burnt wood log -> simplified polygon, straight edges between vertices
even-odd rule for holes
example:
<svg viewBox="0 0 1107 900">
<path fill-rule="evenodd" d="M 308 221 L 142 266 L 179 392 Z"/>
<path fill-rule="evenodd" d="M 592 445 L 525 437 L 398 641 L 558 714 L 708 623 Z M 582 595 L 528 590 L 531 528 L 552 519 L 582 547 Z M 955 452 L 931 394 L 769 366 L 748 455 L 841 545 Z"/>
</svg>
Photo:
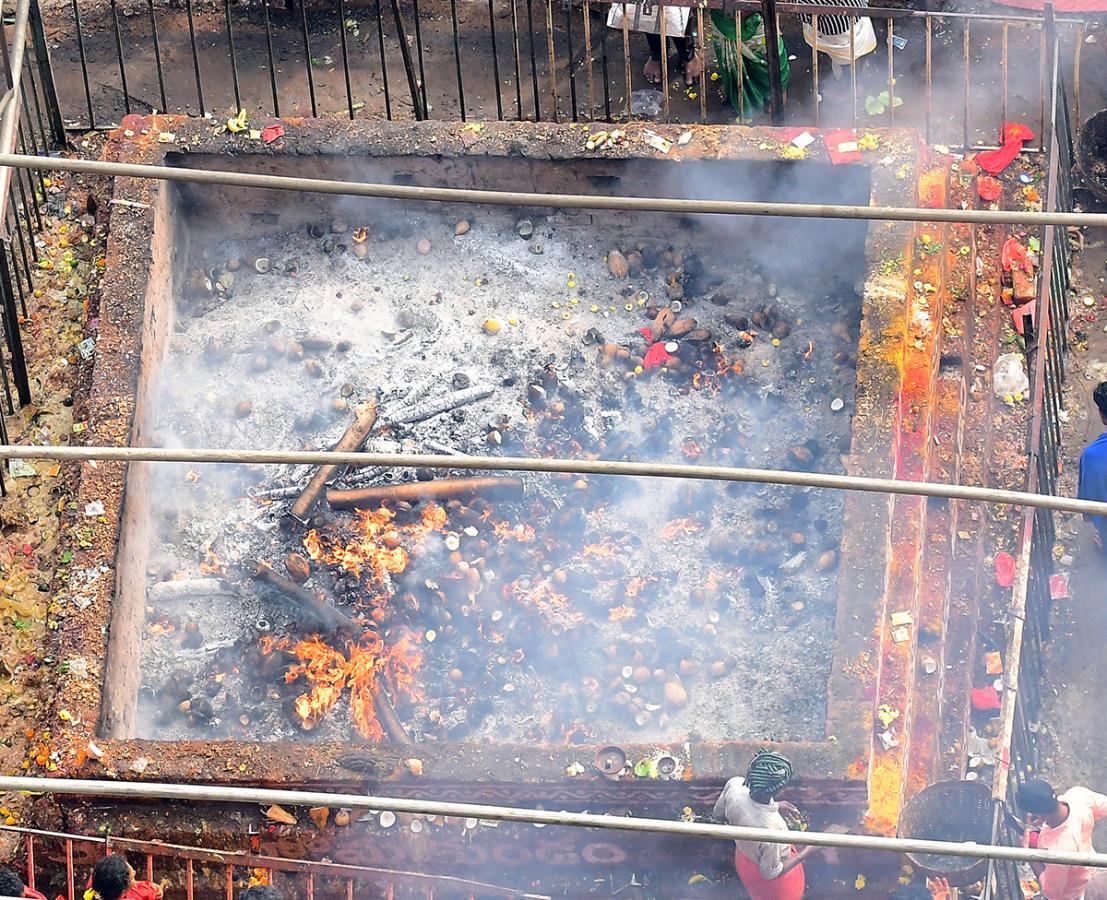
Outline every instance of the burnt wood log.
<svg viewBox="0 0 1107 900">
<path fill-rule="evenodd" d="M 374 706 L 378 720 L 393 743 L 408 744 L 413 743 L 385 692 L 382 684 L 373 696 Z"/>
<path fill-rule="evenodd" d="M 383 501 L 400 501 L 415 502 L 428 499 L 446 499 L 477 494 L 506 493 L 520 494 L 523 490 L 523 480 L 516 477 L 474 477 L 443 479 L 421 482 L 417 481 L 398 485 L 387 485 L 348 490 L 327 490 L 326 500 L 332 507 L 340 509 L 357 508 L 369 508 Z"/>
<path fill-rule="evenodd" d="M 357 622 L 332 607 L 310 590 L 299 585 L 279 574 L 266 562 L 258 560 L 249 570 L 252 577 L 274 588 L 291 601 L 295 608 L 294 617 L 300 624 L 317 628 L 326 633 L 344 631 L 359 633 L 363 630 Z"/>
<path fill-rule="evenodd" d="M 324 465 L 319 468 L 291 506 L 289 512 L 295 519 L 304 520 L 319 498 L 326 484 L 335 477 L 340 467 L 336 465 Z M 354 421 L 335 445 L 334 450 L 340 452 L 353 452 L 360 449 L 377 421 L 377 406 L 374 402 L 366 405 L 359 410 Z"/>
</svg>

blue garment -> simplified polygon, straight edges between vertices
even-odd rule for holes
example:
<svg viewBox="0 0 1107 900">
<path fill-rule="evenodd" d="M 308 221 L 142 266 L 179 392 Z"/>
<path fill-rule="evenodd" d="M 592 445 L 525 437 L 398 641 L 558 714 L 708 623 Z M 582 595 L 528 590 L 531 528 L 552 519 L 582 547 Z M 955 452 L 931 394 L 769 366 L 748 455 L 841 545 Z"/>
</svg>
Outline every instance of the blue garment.
<svg viewBox="0 0 1107 900">
<path fill-rule="evenodd" d="M 1078 499 L 1107 502 L 1107 431 L 1083 450 L 1080 461 Z M 1099 516 L 1091 516 L 1092 521 L 1099 532 L 1107 538 L 1107 517 Z"/>
</svg>

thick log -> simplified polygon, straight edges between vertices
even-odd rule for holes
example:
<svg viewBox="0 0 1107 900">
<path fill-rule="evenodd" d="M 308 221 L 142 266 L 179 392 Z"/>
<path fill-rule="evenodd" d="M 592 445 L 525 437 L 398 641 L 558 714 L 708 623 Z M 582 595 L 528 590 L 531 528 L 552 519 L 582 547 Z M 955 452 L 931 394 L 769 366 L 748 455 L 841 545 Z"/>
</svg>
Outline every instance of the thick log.
<svg viewBox="0 0 1107 900">
<path fill-rule="evenodd" d="M 250 572 L 252 577 L 276 589 L 295 604 L 298 622 L 311 627 L 316 627 L 325 632 L 346 631 L 358 633 L 363 630 L 357 622 L 332 607 L 311 591 L 297 584 L 274 571 L 265 561 L 257 560 Z"/>
<path fill-rule="evenodd" d="M 523 480 L 515 477 L 475 477 L 431 480 L 423 482 L 418 481 L 397 485 L 387 485 L 348 490 L 327 490 L 326 500 L 332 507 L 340 509 L 355 508 L 371 508 L 384 501 L 400 501 L 415 502 L 428 499 L 447 499 L 477 494 L 500 493 L 521 493 L 523 489 Z"/>
<path fill-rule="evenodd" d="M 477 385 L 419 402 L 413 405 L 407 405 L 388 416 L 394 424 L 412 424 L 492 396 L 495 390 L 488 386 Z"/>
<path fill-rule="evenodd" d="M 384 687 L 380 685 L 373 697 L 376 714 L 384 730 L 388 735 L 392 742 L 400 744 L 409 744 L 413 743 L 386 694 Z"/>
<path fill-rule="evenodd" d="M 377 404 L 371 401 L 359 410 L 354 421 L 335 445 L 335 451 L 352 452 L 360 449 L 377 421 Z M 290 515 L 299 520 L 304 520 L 318 500 L 326 484 L 334 478 L 340 467 L 333 465 L 326 465 L 319 468 L 290 508 Z"/>
</svg>

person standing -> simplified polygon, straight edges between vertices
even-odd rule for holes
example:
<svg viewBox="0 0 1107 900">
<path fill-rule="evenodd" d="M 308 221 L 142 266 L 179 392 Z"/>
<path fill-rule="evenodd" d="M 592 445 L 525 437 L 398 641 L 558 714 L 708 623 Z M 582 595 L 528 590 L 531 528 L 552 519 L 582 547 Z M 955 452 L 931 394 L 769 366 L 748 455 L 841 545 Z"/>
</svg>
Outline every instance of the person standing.
<svg viewBox="0 0 1107 900">
<path fill-rule="evenodd" d="M 1080 457 L 1078 499 L 1107 502 L 1107 432 L 1104 432 L 1083 451 Z M 1093 392 L 1093 400 L 1097 408 L 1101 422 L 1107 427 L 1107 381 L 1098 384 Z M 1097 546 L 1103 549 L 1107 544 L 1107 517 L 1086 515 L 1085 520 L 1091 522 L 1095 527 L 1095 539 Z"/>
<path fill-rule="evenodd" d="M 1077 785 L 1058 795 L 1050 783 L 1042 779 L 1031 779 L 1018 788 L 1017 804 L 1033 830 L 1027 833 L 1028 847 L 1082 853 L 1093 852 L 1092 834 L 1096 822 L 1107 816 L 1107 796 Z M 1097 868 L 1030 862 L 1031 866 L 1039 881 L 1042 895 L 1049 900 L 1084 900 L 1086 887 L 1099 872 Z"/>
<path fill-rule="evenodd" d="M 13 869 L 3 866 L 0 870 L 0 897 L 26 898 L 26 900 L 48 900 L 42 893 L 26 886 L 22 879 Z"/>
<path fill-rule="evenodd" d="M 875 50 L 877 41 L 871 19 L 866 16 L 853 17 L 845 15 L 819 14 L 816 30 L 813 15 L 801 13 L 800 18 L 803 25 L 803 32 L 806 43 L 819 52 L 827 54 L 830 58 L 835 79 L 840 78 L 844 68 L 852 65 L 863 56 Z M 863 9 L 868 7 L 868 0 L 842 0 L 838 5 Z"/>
<path fill-rule="evenodd" d="M 790 761 L 780 753 L 762 748 L 758 750 L 748 767 L 745 777 L 735 777 L 728 780 L 713 809 L 713 817 L 732 825 L 789 831 L 784 814 L 795 816 L 799 813 L 790 803 L 775 801 L 775 796 L 791 781 L 793 770 Z M 805 889 L 804 859 L 815 849 L 810 847 L 798 853 L 791 844 L 774 842 L 736 840 L 735 865 L 738 875 L 752 900 L 801 900 Z"/>
</svg>

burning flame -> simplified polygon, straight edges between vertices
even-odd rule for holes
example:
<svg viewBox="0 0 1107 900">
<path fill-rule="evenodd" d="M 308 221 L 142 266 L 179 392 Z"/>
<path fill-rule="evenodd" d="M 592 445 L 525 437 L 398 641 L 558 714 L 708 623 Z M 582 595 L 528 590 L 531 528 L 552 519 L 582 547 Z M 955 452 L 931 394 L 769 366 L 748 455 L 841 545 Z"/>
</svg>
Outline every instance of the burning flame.
<svg viewBox="0 0 1107 900">
<path fill-rule="evenodd" d="M 618 549 L 608 538 L 604 538 L 602 541 L 594 544 L 585 545 L 582 550 L 582 556 L 586 559 L 611 559 L 616 557 Z"/>
<path fill-rule="evenodd" d="M 512 539 L 522 543 L 529 543 L 535 541 L 535 530 L 531 525 L 523 523 L 517 523 L 513 525 L 505 521 L 493 522 L 493 532 L 496 537 L 503 540 Z"/>
<path fill-rule="evenodd" d="M 415 683 L 415 674 L 422 664 L 423 654 L 412 634 L 402 631 L 388 648 L 379 634 L 368 630 L 357 643 L 348 644 L 346 654 L 334 648 L 317 636 L 297 642 L 290 650 L 300 660 L 286 671 L 285 682 L 290 684 L 303 677 L 309 689 L 294 700 L 294 710 L 305 730 L 312 730 L 335 707 L 345 691 L 349 689 L 352 718 L 358 733 L 367 740 L 378 742 L 384 738 L 384 731 L 376 715 L 375 699 L 385 685 L 394 698 L 420 699 L 421 693 Z M 282 644 L 264 636 L 260 642 L 264 653 Z"/>
<path fill-rule="evenodd" d="M 534 606 L 550 625 L 559 625 L 564 629 L 572 628 L 581 623 L 585 617 L 581 611 L 572 609 L 570 599 L 565 595 L 557 592 L 548 579 L 528 587 L 515 581 L 507 590 L 516 601 Z"/>
<path fill-rule="evenodd" d="M 226 567 L 223 563 L 220 558 L 209 546 L 206 550 L 204 559 L 200 563 L 198 567 L 200 574 L 207 576 L 215 575 L 224 577 L 227 573 Z"/>
<path fill-rule="evenodd" d="M 311 560 L 339 567 L 359 578 L 367 571 L 369 583 L 378 585 L 387 584 L 390 575 L 405 572 L 410 559 L 410 553 L 402 544 L 405 540 L 410 544 L 418 544 L 432 531 L 442 531 L 448 522 L 445 510 L 436 504 L 431 504 L 424 508 L 420 522 L 401 525 L 394 524 L 396 513 L 383 505 L 378 510 L 357 510 L 356 538 L 345 543 L 339 538 L 324 537 L 316 530 L 308 531 L 303 540 L 304 547 Z"/>
</svg>

